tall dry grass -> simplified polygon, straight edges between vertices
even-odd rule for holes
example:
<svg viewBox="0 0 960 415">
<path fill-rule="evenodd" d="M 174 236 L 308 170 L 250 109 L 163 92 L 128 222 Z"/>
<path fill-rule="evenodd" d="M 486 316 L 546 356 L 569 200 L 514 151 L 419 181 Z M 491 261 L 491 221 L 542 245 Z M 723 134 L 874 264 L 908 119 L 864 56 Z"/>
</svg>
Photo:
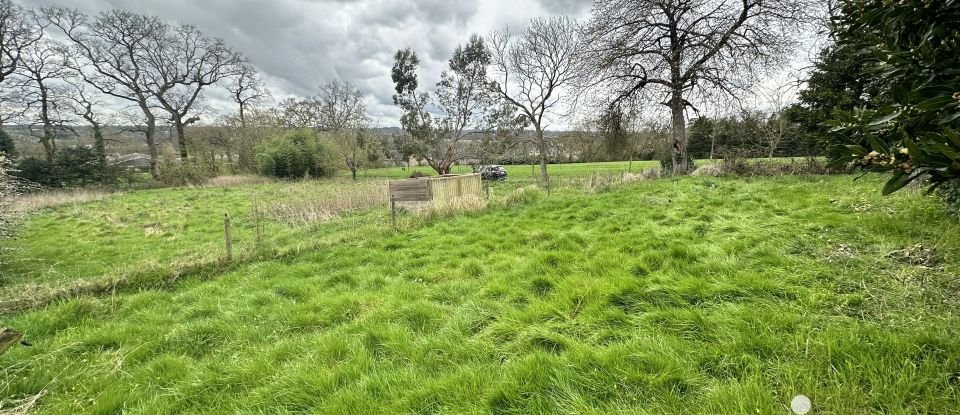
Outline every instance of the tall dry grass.
<svg viewBox="0 0 960 415">
<path fill-rule="evenodd" d="M 97 189 L 90 189 L 81 188 L 77 189 L 66 189 L 45 191 L 25 194 L 15 197 L 12 203 L 12 207 L 14 211 L 27 213 L 43 209 L 69 205 L 74 205 L 103 200 L 118 193 L 113 193 Z"/>
<path fill-rule="evenodd" d="M 237 187 L 241 186 L 265 184 L 274 182 L 275 181 L 267 177 L 248 175 L 226 175 L 224 176 L 220 176 L 208 179 L 204 184 L 205 186 L 214 187 Z"/>
<path fill-rule="evenodd" d="M 415 215 L 426 217 L 445 217 L 454 216 L 461 213 L 472 211 L 480 210 L 486 207 L 488 203 L 483 196 L 467 195 L 465 196 L 456 197 L 446 200 L 436 200 L 426 205 L 421 209 L 414 210 Z"/>
<path fill-rule="evenodd" d="M 292 226 L 302 226 L 330 220 L 348 212 L 380 206 L 386 206 L 388 198 L 388 186 L 386 181 L 371 181 L 355 183 L 349 186 L 318 186 L 307 183 L 294 183 L 283 189 L 281 193 L 285 193 L 281 200 L 265 207 L 264 212 L 267 217 Z"/>
</svg>

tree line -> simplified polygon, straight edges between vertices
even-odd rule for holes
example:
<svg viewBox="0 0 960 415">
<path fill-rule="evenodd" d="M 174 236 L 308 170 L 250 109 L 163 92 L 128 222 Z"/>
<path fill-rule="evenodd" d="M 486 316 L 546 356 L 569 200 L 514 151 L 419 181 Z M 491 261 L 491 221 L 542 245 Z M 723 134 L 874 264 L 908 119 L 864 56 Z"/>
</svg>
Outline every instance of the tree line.
<svg viewBox="0 0 960 415">
<path fill-rule="evenodd" d="M 277 105 L 265 105 L 270 95 L 248 58 L 193 26 L 171 24 L 156 18 L 116 9 L 91 16 L 60 6 L 27 11 L 9 0 L 0 0 L 3 37 L 0 59 L 0 123 L 15 120 L 34 126 L 48 161 L 57 156 L 57 137 L 78 122 L 86 122 L 97 137 L 106 123 L 132 125 L 147 139 L 153 176 L 159 176 L 158 123 L 168 125 L 178 153 L 165 159 L 189 160 L 204 150 L 185 132 L 204 115 L 204 92 L 215 87 L 228 91 L 238 110 L 213 122 L 223 130 L 205 135 L 207 144 L 247 171 L 263 167 L 256 155 L 264 140 L 298 128 L 323 132 L 330 159 L 354 172 L 377 159 L 420 160 L 444 175 L 456 164 L 499 161 L 539 163 L 541 184 L 548 185 L 547 163 L 620 158 L 661 158 L 667 173 L 684 174 L 693 170 L 693 158 L 723 157 L 725 153 L 758 157 L 829 154 L 831 159 L 895 173 L 889 191 L 919 178 L 932 177 L 937 184 L 956 178 L 956 79 L 950 67 L 957 36 L 936 17 L 955 15 L 953 3 L 904 1 L 894 4 L 877 0 L 595 0 L 590 16 L 582 22 L 564 16 L 533 19 L 518 32 L 506 28 L 472 36 L 454 50 L 438 80 L 421 80 L 418 53 L 408 47 L 396 51 L 390 75 L 394 85 L 393 102 L 401 112 L 399 134 L 375 135 L 360 90 L 345 81 L 323 83 L 314 97 L 286 98 Z M 815 29 L 828 40 L 808 79 L 794 79 L 799 88 L 795 99 L 788 83 L 757 88 L 789 62 L 801 35 Z M 104 109 L 117 102 L 126 103 L 126 110 L 108 116 Z M 105 151 L 102 136 L 92 148 L 102 162 Z M 890 26 L 892 21 L 908 24 L 923 31 Z M 561 134 L 551 122 L 566 124 Z"/>
<path fill-rule="evenodd" d="M 575 112 L 593 113 L 586 131 L 568 137 L 583 145 L 600 136 L 607 150 L 619 146 L 622 154 L 632 157 L 643 151 L 637 143 L 650 143 L 636 136 L 645 114 L 661 115 L 666 107 L 670 136 L 666 143 L 665 167 L 675 175 L 693 171 L 687 127 L 688 118 L 707 119 L 698 108 L 703 102 L 740 102 L 766 73 L 788 60 L 800 28 L 815 19 L 816 3 L 802 0 L 761 1 L 645 0 L 596 0 L 589 20 L 580 23 L 567 17 L 535 18 L 518 34 L 507 29 L 491 32 L 486 38 L 474 34 L 467 43 L 457 48 L 432 92 L 422 89 L 417 74 L 418 56 L 407 48 L 396 52 L 392 75 L 396 90 L 393 101 L 404 111 L 400 123 L 418 143 L 430 149 L 421 151 L 439 174 L 447 172 L 451 163 L 466 155 L 453 150 L 466 135 L 480 133 L 517 138 L 516 130 L 533 130 L 511 144 L 531 143 L 538 157 L 541 185 L 548 184 L 547 164 L 552 160 L 550 146 L 544 135 L 551 117 L 570 119 Z M 782 105 L 774 109 L 770 120 L 764 119 L 756 139 L 764 141 L 771 157 L 790 134 L 786 110 Z"/>
<path fill-rule="evenodd" d="M 566 145 L 547 134 L 552 117 L 572 119 L 573 112 L 596 113 L 583 136 L 601 137 L 605 154 L 619 153 L 631 158 L 645 152 L 626 145 L 625 132 L 633 130 L 640 107 L 661 105 L 670 111 L 670 168 L 679 173 L 688 171 L 687 119 L 697 100 L 724 94 L 733 99 L 746 92 L 765 70 L 783 62 L 809 2 L 800 0 L 759 1 L 629 1 L 597 0 L 590 20 L 580 23 L 568 17 L 536 18 L 518 33 L 506 28 L 474 36 L 455 50 L 439 80 L 429 89 L 418 80 L 419 58 L 413 49 L 398 50 L 391 75 L 395 86 L 394 102 L 402 111 L 403 136 L 370 140 L 355 132 L 360 124 L 368 124 L 361 94 L 351 85 L 339 81 L 324 85 L 316 97 L 285 99 L 273 108 L 257 108 L 269 94 L 249 60 L 217 38 L 208 36 L 192 25 L 173 25 L 158 18 L 115 9 L 90 16 L 64 6 L 26 10 L 9 0 L 0 0 L 4 13 L 4 71 L 11 79 L 4 79 L 5 95 L 2 123 L 17 118 L 40 128 L 39 139 L 49 162 L 54 160 L 58 135 L 80 119 L 90 125 L 97 139 L 94 147 L 101 161 L 105 156 L 101 127 L 122 118 L 145 137 L 154 177 L 159 177 L 161 152 L 157 136 L 158 124 L 166 123 L 174 133 L 178 159 L 191 157 L 186 128 L 200 121 L 205 90 L 214 86 L 227 90 L 237 105 L 237 112 L 216 122 L 245 132 L 253 124 L 285 129 L 308 128 L 332 133 L 342 148 L 342 164 L 354 171 L 378 144 L 380 154 L 423 160 L 441 175 L 449 172 L 452 165 L 468 161 L 511 159 L 522 148 L 540 164 L 541 183 L 548 183 L 546 164 L 554 160 L 580 158 L 593 151 L 557 157 Z M 254 166 L 252 140 L 233 136 L 235 148 L 226 148 L 228 158 L 237 153 L 239 165 Z M 107 121 L 104 101 L 126 103 L 126 110 Z"/>
<path fill-rule="evenodd" d="M 150 161 L 150 171 L 155 180 L 162 177 L 161 167 L 175 161 L 186 164 L 213 149 L 244 170 L 253 171 L 257 169 L 256 147 L 286 129 L 307 128 L 322 132 L 337 150 L 342 165 L 356 173 L 379 144 L 364 130 L 369 126 L 363 94 L 353 85 L 339 80 L 321 84 L 315 97 L 289 98 L 272 107 L 264 105 L 272 98 L 252 61 L 220 39 L 205 34 L 194 25 L 169 23 L 159 18 L 118 9 L 91 15 L 61 5 L 28 10 L 10 0 L 0 0 L 0 47 L 0 126 L 24 125 L 43 147 L 43 160 L 22 160 L 25 170 L 37 170 L 35 178 L 59 167 L 76 169 L 78 156 L 102 169 L 107 163 L 107 131 L 109 126 L 120 126 L 124 132 L 143 136 Z M 236 105 L 234 114 L 216 117 L 205 103 L 205 94 L 215 87 L 229 95 Z M 58 142 L 77 135 L 78 126 L 85 124 L 92 137 L 92 148 L 58 148 Z M 9 156 L 16 156 L 12 138 L 0 131 L 0 150 Z M 176 154 L 163 154 L 163 139 L 159 135 L 165 126 L 169 131 Z M 209 118 L 205 127 L 197 127 L 204 116 Z"/>
<path fill-rule="evenodd" d="M 15 119 L 37 127 L 47 161 L 53 162 L 57 153 L 57 138 L 80 120 L 89 124 L 94 136 L 96 156 L 102 164 L 106 156 L 102 130 L 109 117 L 120 117 L 144 136 L 150 157 L 151 173 L 159 177 L 160 151 L 157 136 L 158 119 L 169 122 L 175 132 L 179 156 L 185 159 L 189 157 L 185 128 L 199 121 L 205 91 L 213 85 L 228 89 L 240 105 L 248 103 L 263 93 L 256 72 L 246 57 L 217 38 L 208 36 L 192 25 L 173 25 L 154 16 L 142 15 L 123 10 L 112 10 L 89 16 L 75 9 L 59 6 L 25 9 L 9 0 L 0 0 L 3 31 L 3 93 L 2 112 L 4 125 Z M 118 114 L 108 114 L 108 102 L 121 104 L 125 108 Z"/>
</svg>

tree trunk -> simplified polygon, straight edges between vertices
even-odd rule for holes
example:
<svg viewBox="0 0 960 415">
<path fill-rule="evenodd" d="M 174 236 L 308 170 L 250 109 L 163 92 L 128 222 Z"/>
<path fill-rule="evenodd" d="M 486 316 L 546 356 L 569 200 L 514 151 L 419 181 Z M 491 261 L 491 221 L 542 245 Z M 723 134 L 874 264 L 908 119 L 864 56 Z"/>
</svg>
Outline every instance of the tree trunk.
<svg viewBox="0 0 960 415">
<path fill-rule="evenodd" d="M 43 123 L 43 131 L 41 140 L 45 153 L 46 160 L 50 163 L 54 162 L 56 150 L 54 140 L 53 128 L 49 116 L 49 106 L 47 90 L 41 82 L 40 86 L 41 100 L 41 109 L 40 116 Z"/>
<path fill-rule="evenodd" d="M 680 175 L 689 173 L 690 167 L 688 163 L 687 151 L 686 130 L 684 111 L 685 107 L 681 91 L 674 89 L 670 103 L 672 126 L 672 134 L 673 142 L 671 152 L 673 174 Z"/>
<path fill-rule="evenodd" d="M 710 155 L 709 159 L 712 161 L 714 158 L 714 154 L 715 144 L 716 134 L 713 132 L 711 132 L 711 140 Z"/>
<path fill-rule="evenodd" d="M 252 151 L 249 146 L 249 143 L 246 142 L 246 138 L 242 138 L 240 143 L 238 143 L 238 160 L 237 160 L 239 168 L 245 171 L 256 171 L 256 166 L 254 162 L 253 163 Z"/>
<path fill-rule="evenodd" d="M 56 151 L 54 142 L 54 138 L 50 128 L 44 125 L 43 129 L 43 133 L 41 139 L 42 147 L 43 145 L 46 160 L 50 163 L 53 163 L 54 161 Z"/>
<path fill-rule="evenodd" d="M 449 174 L 450 169 L 450 165 L 445 162 L 441 161 L 439 162 L 435 162 L 428 160 L 428 163 L 432 169 L 433 168 L 438 175 L 442 175 Z"/>
<path fill-rule="evenodd" d="M 536 123 L 535 127 L 537 136 L 538 151 L 540 156 L 540 185 L 545 188 L 549 187 L 549 178 L 547 168 L 547 163 L 546 144 L 543 132 L 540 125 Z"/>
<path fill-rule="evenodd" d="M 239 116 L 240 120 L 241 128 L 244 129 L 246 128 L 245 115 L 245 106 L 243 102 L 242 101 L 239 105 Z"/>
<path fill-rule="evenodd" d="M 355 182 L 357 181 L 357 168 L 355 167 L 351 167 L 352 180 Z"/>
<path fill-rule="evenodd" d="M 156 118 L 150 110 L 145 101 L 140 102 L 140 107 L 144 114 L 146 121 L 146 129 L 144 132 L 149 151 L 150 159 L 150 166 L 151 176 L 155 179 L 159 179 L 160 175 L 159 164 L 159 151 L 156 141 Z"/>
<path fill-rule="evenodd" d="M 93 123 L 92 125 L 94 141 L 94 148 L 97 158 L 98 162 L 101 167 L 106 165 L 106 153 L 105 144 L 101 128 L 99 124 Z"/>
<path fill-rule="evenodd" d="M 181 159 L 185 161 L 188 159 L 188 153 L 184 126 L 182 120 L 179 116 L 174 116 L 174 125 L 176 132 L 177 136 L 177 140 Z"/>
</svg>

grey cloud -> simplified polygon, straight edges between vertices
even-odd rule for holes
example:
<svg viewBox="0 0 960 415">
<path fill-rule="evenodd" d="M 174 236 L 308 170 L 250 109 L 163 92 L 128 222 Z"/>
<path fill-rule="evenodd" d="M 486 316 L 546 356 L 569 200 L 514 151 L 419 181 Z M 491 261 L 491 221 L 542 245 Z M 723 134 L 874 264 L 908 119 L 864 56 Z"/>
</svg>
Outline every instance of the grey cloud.
<svg viewBox="0 0 960 415">
<path fill-rule="evenodd" d="M 116 8 L 127 9 L 138 13 L 155 15 L 174 22 L 193 24 L 206 33 L 222 38 L 235 48 L 247 54 L 263 75 L 276 98 L 313 95 L 322 82 L 338 79 L 352 82 L 369 95 L 368 105 L 371 116 L 380 118 L 381 125 L 396 125 L 400 113 L 392 104 L 393 87 L 390 78 L 393 54 L 399 48 L 410 47 L 420 54 L 422 86 L 435 84 L 453 49 L 474 33 L 485 34 L 504 25 L 518 26 L 538 15 L 580 13 L 589 8 L 589 0 L 538 0 L 530 3 L 507 0 L 168 0 L 19 0 L 26 6 L 61 4 L 79 8 L 90 13 Z M 222 93 L 211 91 L 207 101 L 220 112 L 233 111 Z"/>
<path fill-rule="evenodd" d="M 554 13 L 558 14 L 579 15 L 589 11 L 592 4 L 592 0 L 537 0 L 543 7 L 545 9 Z"/>
</svg>

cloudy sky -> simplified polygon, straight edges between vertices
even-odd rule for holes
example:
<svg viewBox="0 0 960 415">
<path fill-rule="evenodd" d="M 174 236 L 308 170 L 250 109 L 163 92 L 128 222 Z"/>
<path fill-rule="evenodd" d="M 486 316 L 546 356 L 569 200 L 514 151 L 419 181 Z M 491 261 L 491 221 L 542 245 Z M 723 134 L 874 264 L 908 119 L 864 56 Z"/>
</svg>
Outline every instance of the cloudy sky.
<svg viewBox="0 0 960 415">
<path fill-rule="evenodd" d="M 275 98 L 315 95 L 320 83 L 336 79 L 352 82 L 368 95 L 368 109 L 371 117 L 384 126 L 398 125 L 399 112 L 392 103 L 393 86 L 390 77 L 392 56 L 397 49 L 412 47 L 421 57 L 421 84 L 434 84 L 456 45 L 467 40 L 471 33 L 485 33 L 505 26 L 522 27 L 531 17 L 564 14 L 581 17 L 589 14 L 590 0 L 260 0 L 19 0 L 25 6 L 64 5 L 92 13 L 117 8 L 158 16 L 173 22 L 193 24 L 209 35 L 220 37 L 249 57 L 262 73 Z M 211 105 L 225 112 L 230 110 L 218 98 L 224 95 L 210 92 Z"/>
</svg>

